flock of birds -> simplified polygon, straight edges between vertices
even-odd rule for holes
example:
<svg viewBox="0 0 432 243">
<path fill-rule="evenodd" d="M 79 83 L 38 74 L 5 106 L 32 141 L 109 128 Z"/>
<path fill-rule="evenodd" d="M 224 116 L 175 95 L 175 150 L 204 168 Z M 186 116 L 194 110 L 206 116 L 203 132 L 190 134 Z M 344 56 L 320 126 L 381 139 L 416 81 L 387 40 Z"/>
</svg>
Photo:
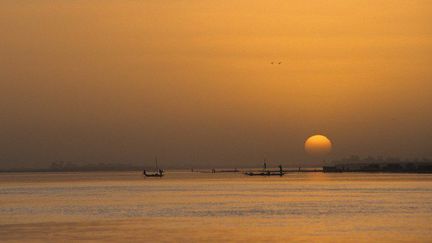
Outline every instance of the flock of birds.
<svg viewBox="0 0 432 243">
<path fill-rule="evenodd" d="M 273 64 L 279 65 L 283 63 L 280 61 L 278 62 L 272 62 L 269 64 L 275 65 Z"/>
</svg>

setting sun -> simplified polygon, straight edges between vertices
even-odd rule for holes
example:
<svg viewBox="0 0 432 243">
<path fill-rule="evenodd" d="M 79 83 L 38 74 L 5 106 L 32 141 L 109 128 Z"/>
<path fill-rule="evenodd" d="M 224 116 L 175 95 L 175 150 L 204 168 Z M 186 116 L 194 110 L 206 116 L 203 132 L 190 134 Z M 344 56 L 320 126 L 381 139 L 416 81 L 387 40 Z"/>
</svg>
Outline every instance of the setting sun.
<svg viewBox="0 0 432 243">
<path fill-rule="evenodd" d="M 313 135 L 307 139 L 304 146 L 305 146 L 305 151 L 309 154 L 315 156 L 323 156 L 327 154 L 331 151 L 332 147 L 332 143 L 331 142 L 326 136 L 320 135 Z"/>
</svg>

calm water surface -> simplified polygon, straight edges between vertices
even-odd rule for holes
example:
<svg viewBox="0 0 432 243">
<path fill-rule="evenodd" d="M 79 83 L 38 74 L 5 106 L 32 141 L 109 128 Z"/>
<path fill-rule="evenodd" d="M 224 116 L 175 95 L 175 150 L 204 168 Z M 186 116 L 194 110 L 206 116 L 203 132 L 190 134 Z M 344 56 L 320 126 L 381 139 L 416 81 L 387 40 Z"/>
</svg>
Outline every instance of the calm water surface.
<svg viewBox="0 0 432 243">
<path fill-rule="evenodd" d="M 102 173 L 0 173 L 0 241 L 75 241 L 79 240 L 96 241 L 189 241 L 240 241 L 357 242 L 375 241 L 384 242 L 432 242 L 432 175 L 412 174 L 350 174 L 295 173 L 280 177 L 248 177 L 241 174 L 212 174 L 181 172 L 170 172 L 163 178 L 143 178 L 139 172 L 124 172 Z"/>
</svg>

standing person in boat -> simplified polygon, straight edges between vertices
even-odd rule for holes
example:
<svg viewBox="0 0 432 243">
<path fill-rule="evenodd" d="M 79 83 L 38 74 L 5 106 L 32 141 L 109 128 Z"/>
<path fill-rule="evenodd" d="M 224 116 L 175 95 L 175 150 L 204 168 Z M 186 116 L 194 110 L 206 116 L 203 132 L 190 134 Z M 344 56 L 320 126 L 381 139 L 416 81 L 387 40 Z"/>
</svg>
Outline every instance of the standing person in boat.
<svg viewBox="0 0 432 243">
<path fill-rule="evenodd" d="M 283 175 L 283 172 L 282 165 L 279 165 L 279 170 L 280 168 L 279 172 L 280 170 L 280 175 Z"/>
</svg>

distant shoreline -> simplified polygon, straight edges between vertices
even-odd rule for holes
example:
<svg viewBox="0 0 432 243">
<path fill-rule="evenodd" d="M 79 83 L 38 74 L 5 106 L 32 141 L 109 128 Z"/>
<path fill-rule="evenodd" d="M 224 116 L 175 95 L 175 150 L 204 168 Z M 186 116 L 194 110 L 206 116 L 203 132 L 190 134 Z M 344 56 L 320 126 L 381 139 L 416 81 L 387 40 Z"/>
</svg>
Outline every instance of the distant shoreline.
<svg viewBox="0 0 432 243">
<path fill-rule="evenodd" d="M 0 173 L 52 173 L 59 172 L 57 173 L 72 172 L 133 172 L 142 171 L 142 169 L 128 169 L 112 170 L 108 169 L 94 170 L 59 170 L 41 169 L 13 169 L 9 170 L 0 170 Z"/>
<path fill-rule="evenodd" d="M 337 166 L 323 166 L 322 169 L 309 169 L 305 168 L 300 170 L 292 169 L 283 170 L 284 173 L 288 173 L 292 174 L 297 173 L 363 173 L 386 174 L 393 174 L 397 173 L 404 174 L 432 174 L 432 169 L 419 169 L 413 170 L 401 169 L 391 170 L 379 169 L 375 170 L 361 169 L 355 169 L 341 168 Z M 17 173 L 80 173 L 109 172 L 137 172 L 141 173 L 142 169 L 115 169 L 85 170 L 61 170 L 39 169 L 24 169 L 20 170 L 16 169 L 17 170 L 0 170 L 0 174 Z M 199 169 L 192 171 L 189 169 L 170 169 L 167 171 L 182 172 L 201 173 L 210 174 L 233 173 L 237 173 L 242 174 L 247 171 L 251 169 L 243 168 L 236 171 L 232 170 L 217 170 L 213 173 L 211 169 Z M 253 171 L 262 171 L 259 169 L 253 169 Z"/>
<path fill-rule="evenodd" d="M 432 173 L 432 162 L 402 162 L 398 163 L 394 162 L 388 163 L 361 163 L 343 164 L 339 164 L 332 166 L 323 166 L 323 172 L 328 173 L 358 172 L 365 173 Z"/>
</svg>

